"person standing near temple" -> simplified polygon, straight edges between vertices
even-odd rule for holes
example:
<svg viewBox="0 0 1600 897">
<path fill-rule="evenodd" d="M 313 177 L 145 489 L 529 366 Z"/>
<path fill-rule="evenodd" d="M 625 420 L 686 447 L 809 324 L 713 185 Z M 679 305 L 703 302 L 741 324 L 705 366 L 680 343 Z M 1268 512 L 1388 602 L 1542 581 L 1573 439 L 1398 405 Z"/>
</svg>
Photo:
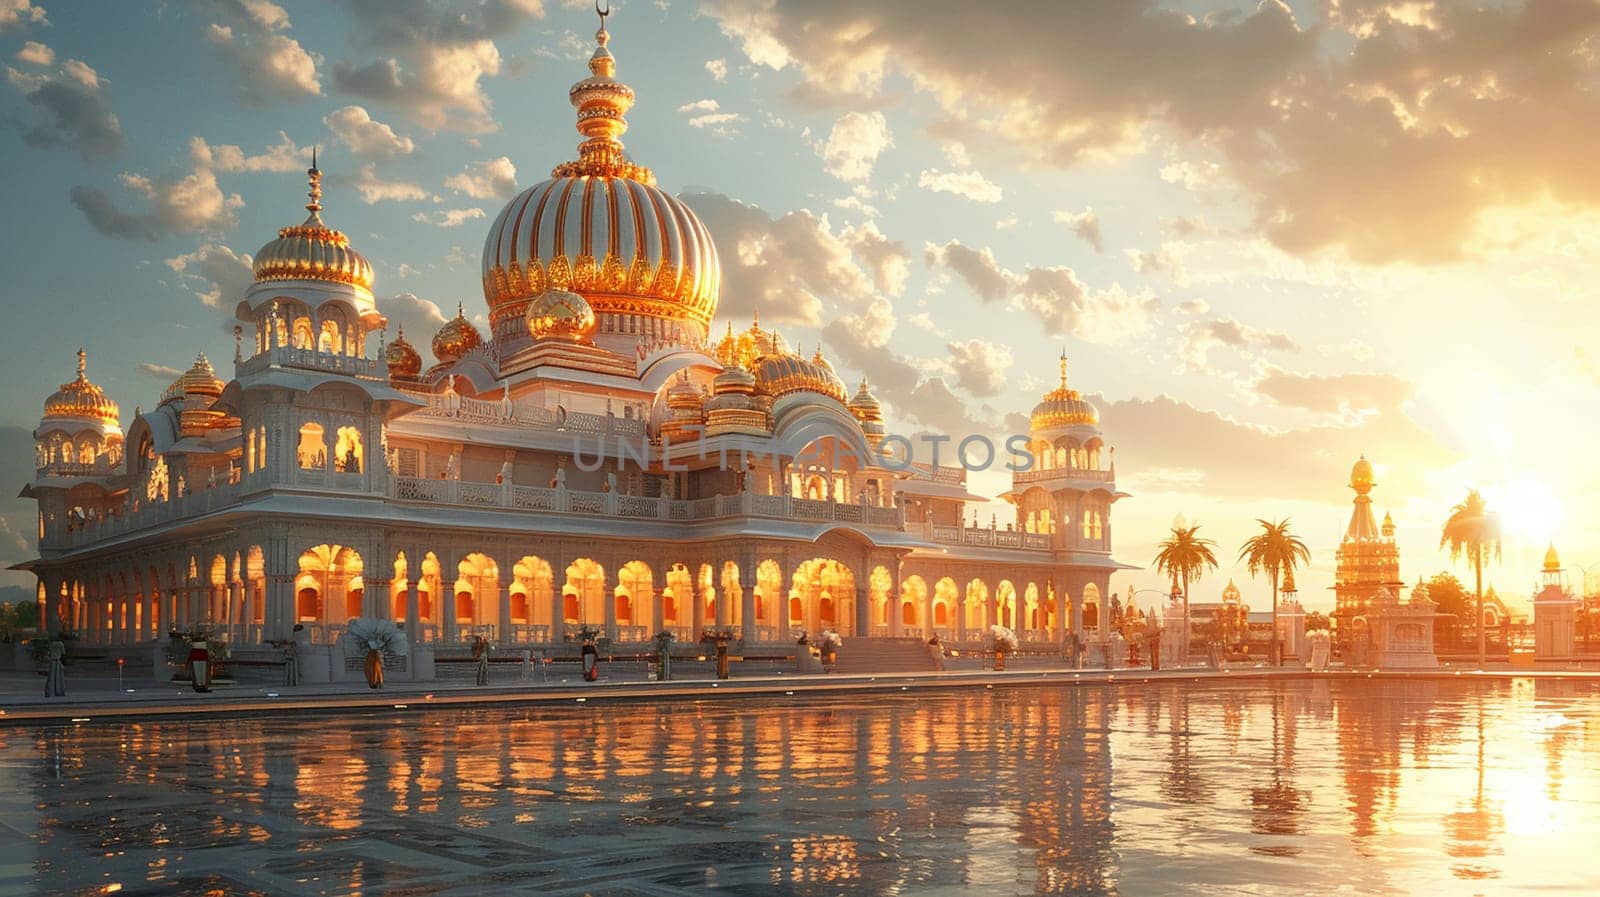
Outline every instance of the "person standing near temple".
<svg viewBox="0 0 1600 897">
<path fill-rule="evenodd" d="M 293 635 L 283 646 L 286 678 L 285 682 L 286 686 L 296 686 L 300 685 L 299 654 L 298 636 L 303 630 L 302 624 L 295 624 Z"/>
<path fill-rule="evenodd" d="M 472 650 L 473 656 L 477 663 L 476 684 L 482 686 L 489 685 L 489 646 L 481 635 L 475 637 Z"/>
<path fill-rule="evenodd" d="M 48 646 L 48 667 L 45 686 L 45 697 L 66 696 L 63 659 L 65 652 L 65 646 L 60 640 L 52 639 Z"/>
</svg>

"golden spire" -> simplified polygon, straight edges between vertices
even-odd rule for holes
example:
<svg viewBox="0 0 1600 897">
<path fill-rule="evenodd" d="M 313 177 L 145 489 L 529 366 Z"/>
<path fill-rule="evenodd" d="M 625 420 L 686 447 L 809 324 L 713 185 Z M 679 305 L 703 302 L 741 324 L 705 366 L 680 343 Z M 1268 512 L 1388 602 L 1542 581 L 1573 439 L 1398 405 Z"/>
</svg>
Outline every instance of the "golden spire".
<svg viewBox="0 0 1600 897">
<path fill-rule="evenodd" d="M 569 100 L 577 111 L 577 129 L 585 139 L 579 146 L 579 160 L 556 166 L 551 177 L 593 176 L 625 178 L 653 185 L 654 177 L 650 170 L 627 161 L 620 137 L 627 129 L 625 114 L 634 104 L 635 96 L 631 87 L 615 79 L 616 61 L 608 48 L 609 34 L 604 24 L 611 11 L 608 0 L 604 8 L 596 0 L 595 9 L 600 18 L 600 26 L 595 35 L 597 46 L 589 61 L 590 76 L 574 84 L 569 91 Z"/>
<path fill-rule="evenodd" d="M 321 183 L 322 174 L 318 167 L 316 157 L 318 148 L 314 145 L 311 166 L 307 171 L 309 187 L 308 192 L 309 201 L 305 207 L 315 218 L 322 208 L 321 201 L 322 192 Z"/>
<path fill-rule="evenodd" d="M 1060 388 L 1064 391 L 1067 387 L 1067 376 L 1068 360 L 1065 348 L 1064 347 L 1059 358 L 1060 380 Z"/>
<path fill-rule="evenodd" d="M 77 369 L 78 381 L 86 381 L 86 350 L 81 346 L 77 351 Z"/>
</svg>

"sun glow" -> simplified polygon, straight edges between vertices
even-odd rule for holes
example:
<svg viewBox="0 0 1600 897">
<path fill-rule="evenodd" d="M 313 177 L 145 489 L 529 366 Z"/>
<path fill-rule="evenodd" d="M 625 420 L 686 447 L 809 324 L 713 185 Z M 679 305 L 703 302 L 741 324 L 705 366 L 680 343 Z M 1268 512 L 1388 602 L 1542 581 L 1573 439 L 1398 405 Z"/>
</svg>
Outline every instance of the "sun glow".
<svg viewBox="0 0 1600 897">
<path fill-rule="evenodd" d="M 1485 488 L 1484 493 L 1490 508 L 1499 513 L 1505 534 L 1509 537 L 1536 543 L 1547 541 L 1560 532 L 1565 521 L 1565 508 L 1557 491 L 1544 482 L 1532 480 L 1517 480 L 1498 487 Z"/>
</svg>

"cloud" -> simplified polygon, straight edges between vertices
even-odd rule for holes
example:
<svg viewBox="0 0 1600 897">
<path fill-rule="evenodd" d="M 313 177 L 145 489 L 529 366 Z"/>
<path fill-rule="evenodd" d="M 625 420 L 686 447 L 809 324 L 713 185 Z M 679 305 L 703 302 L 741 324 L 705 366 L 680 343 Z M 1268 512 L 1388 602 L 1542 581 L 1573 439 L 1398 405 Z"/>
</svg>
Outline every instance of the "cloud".
<svg viewBox="0 0 1600 897">
<path fill-rule="evenodd" d="M 880 112 L 864 112 L 854 111 L 845 114 L 836 120 L 827 139 L 815 148 L 818 154 L 823 160 L 825 169 L 834 176 L 846 182 L 860 182 L 868 179 L 879 156 L 894 143 L 885 115 Z"/>
<path fill-rule="evenodd" d="M 730 137 L 739 133 L 734 125 L 745 120 L 744 116 L 737 113 L 720 111 L 719 102 L 713 99 L 704 99 L 679 106 L 677 112 L 689 115 L 688 122 L 692 127 L 710 130 L 719 136 Z"/>
<path fill-rule="evenodd" d="M 21 50 L 15 55 L 15 59 L 22 64 L 38 66 L 48 66 L 53 64 L 55 59 L 54 51 L 47 45 L 34 41 L 27 41 Z"/>
<path fill-rule="evenodd" d="M 391 342 L 403 331 L 406 339 L 425 357 L 430 353 L 431 340 L 447 319 L 438 304 L 409 292 L 401 292 L 378 303 L 392 326 L 387 337 Z"/>
<path fill-rule="evenodd" d="M 703 6 L 755 65 L 795 72 L 806 86 L 861 98 L 883 96 L 890 77 L 900 78 L 936 102 L 955 127 L 994 138 L 1029 162 L 1065 168 L 1145 150 L 1157 139 L 1179 148 L 1165 175 L 1175 182 L 1228 184 L 1253 211 L 1252 228 L 1283 249 L 1302 255 L 1334 250 L 1368 264 L 1447 262 L 1472 253 L 1483 213 L 1553 199 L 1579 206 L 1600 207 L 1600 185 L 1591 170 L 1600 145 L 1600 94 L 1592 88 L 1600 71 L 1600 5 L 1584 0 L 1533 0 L 1521 3 L 1297 4 L 1318 18 L 1302 25 L 1290 4 L 1271 0 L 1203 15 L 1156 0 L 994 7 L 976 19 L 965 5 L 893 0 L 866 5 L 847 0 L 709 0 Z M 973 53 L 972 47 L 1005 47 L 1004 53 Z"/>
<path fill-rule="evenodd" d="M 1129 295 L 1119 284 L 1098 292 L 1087 289 L 1073 269 L 1061 266 L 1029 268 L 1017 292 L 1016 304 L 1040 319 L 1048 336 L 1074 336 L 1094 343 L 1115 344 L 1149 329 L 1160 308 L 1160 303 L 1154 296 L 1143 292 Z"/>
<path fill-rule="evenodd" d="M 34 6 L 30 0 L 0 0 L 0 33 L 30 25 L 49 25 L 46 12 L 42 7 Z"/>
<path fill-rule="evenodd" d="M 266 0 L 225 0 L 204 6 L 223 21 L 210 23 L 205 30 L 205 38 L 229 59 L 239 72 L 239 91 L 246 101 L 257 104 L 280 100 L 296 100 L 322 95 L 323 91 L 317 72 L 318 58 L 303 48 L 299 42 L 285 33 L 292 23 L 283 8 Z"/>
<path fill-rule="evenodd" d="M 1006 372 L 1014 362 L 1010 349 L 982 339 L 972 338 L 963 343 L 953 342 L 947 344 L 956 378 L 957 385 L 977 397 L 997 396 L 1006 383 Z"/>
<path fill-rule="evenodd" d="M 892 240 L 883 234 L 874 222 L 869 221 L 858 227 L 847 227 L 840 232 L 840 239 L 851 248 L 852 253 L 872 272 L 875 289 L 890 295 L 897 296 L 903 294 L 910 272 L 909 264 L 910 254 L 903 242 Z"/>
<path fill-rule="evenodd" d="M 1199 321 L 1184 327 L 1179 354 L 1190 371 L 1202 371 L 1208 368 L 1210 350 L 1218 346 L 1225 346 L 1240 350 L 1256 350 L 1286 352 L 1298 352 L 1300 346 L 1284 332 L 1259 329 L 1235 320 L 1218 318 Z"/>
<path fill-rule="evenodd" d="M 959 171 L 942 171 L 929 169 L 922 171 L 918 179 L 918 186 L 931 191 L 955 194 L 976 202 L 990 204 L 999 202 L 1002 198 L 1002 189 L 976 170 Z"/>
<path fill-rule="evenodd" d="M 929 266 L 943 266 L 956 273 L 983 302 L 1000 301 L 1008 296 L 1013 286 L 1013 276 L 999 265 L 988 247 L 974 249 L 952 239 L 944 245 L 925 244 L 924 259 Z"/>
<path fill-rule="evenodd" d="M 461 173 L 445 178 L 445 186 L 474 198 L 487 199 L 509 197 L 517 190 L 516 169 L 508 157 L 502 156 L 494 159 L 471 163 Z"/>
<path fill-rule="evenodd" d="M 1118 343 L 1149 328 L 1160 308 L 1159 300 L 1147 293 L 1129 294 L 1118 285 L 1097 292 L 1088 288 L 1071 268 L 1061 266 L 1029 267 L 1020 275 L 1001 267 L 987 246 L 978 250 L 953 240 L 942 246 L 927 243 L 923 255 L 929 266 L 944 267 L 957 275 L 982 302 L 990 303 L 1010 299 L 1013 307 L 1031 314 L 1042 323 L 1048 336 L 1075 336 L 1095 343 Z"/>
<path fill-rule="evenodd" d="M 376 173 L 376 163 L 366 163 L 348 181 L 357 191 L 362 201 L 369 205 L 387 201 L 409 201 L 426 199 L 430 194 L 419 185 L 403 181 L 387 181 Z"/>
<path fill-rule="evenodd" d="M 191 152 L 203 159 L 208 166 L 223 172 L 287 172 L 299 170 L 309 166 L 311 148 L 298 148 L 286 132 L 279 131 L 279 142 L 259 155 L 249 156 L 239 147 L 231 145 L 210 145 L 197 136 L 191 143 Z"/>
<path fill-rule="evenodd" d="M 34 148 L 66 147 L 75 150 L 87 161 L 106 158 L 122 151 L 125 142 L 119 119 L 111 110 L 102 89 L 104 85 L 95 70 L 79 60 L 68 59 L 57 72 L 48 74 L 26 74 L 10 67 L 6 69 L 8 81 L 22 93 L 34 112 L 33 123 L 22 131 L 23 143 Z"/>
<path fill-rule="evenodd" d="M 1104 247 L 1100 219 L 1092 207 L 1081 212 L 1055 211 L 1052 216 L 1054 221 L 1065 225 L 1080 239 L 1089 245 L 1098 253 L 1103 253 Z"/>
<path fill-rule="evenodd" d="M 705 63 L 705 69 L 711 76 L 715 82 L 722 83 L 726 82 L 728 71 L 727 60 L 723 58 L 711 59 Z"/>
<path fill-rule="evenodd" d="M 176 368 L 152 362 L 141 362 L 138 366 L 141 371 L 164 383 L 170 382 L 184 373 Z"/>
<path fill-rule="evenodd" d="M 503 61 L 494 39 L 511 33 L 524 22 L 543 16 L 542 4 L 534 0 L 487 0 L 460 10 L 420 0 L 349 0 L 347 5 L 356 20 L 358 49 L 377 54 L 367 62 L 343 61 L 333 67 L 333 81 L 340 90 L 392 106 L 425 127 L 481 134 L 498 130 L 482 80 L 499 75 Z"/>
<path fill-rule="evenodd" d="M 1179 303 L 1175 308 L 1179 313 L 1190 316 L 1198 316 L 1206 314 L 1210 311 L 1210 305 L 1204 298 L 1193 298 Z"/>
<path fill-rule="evenodd" d="M 421 223 L 429 223 L 442 228 L 450 228 L 459 226 L 470 220 L 483 218 L 486 214 L 482 208 L 472 208 L 441 210 L 431 213 L 417 213 L 412 216 L 412 220 Z"/>
<path fill-rule="evenodd" d="M 1256 392 L 1280 405 L 1298 408 L 1317 413 L 1349 417 L 1367 413 L 1397 410 L 1413 397 L 1415 390 L 1411 383 L 1396 375 L 1376 373 L 1350 373 L 1327 375 L 1294 373 L 1270 366 L 1253 387 Z"/>
<path fill-rule="evenodd" d="M 126 239 L 155 241 L 172 234 L 214 233 L 232 228 L 237 222 L 236 211 L 245 204 L 239 194 L 224 194 L 216 181 L 211 150 L 203 140 L 197 137 L 190 141 L 191 173 L 175 181 L 153 179 L 145 175 L 125 172 L 119 178 L 121 185 L 147 202 L 148 208 L 141 211 L 124 211 L 109 194 L 98 188 L 79 185 L 70 190 L 70 198 L 95 228 L 105 235 Z"/>
<path fill-rule="evenodd" d="M 357 105 L 347 105 L 328 114 L 323 120 L 335 138 L 355 155 L 368 158 L 391 158 L 414 153 L 415 143 L 411 138 L 398 135 L 390 125 L 372 118 L 364 107 Z"/>
<path fill-rule="evenodd" d="M 190 287 L 203 304 L 213 307 L 230 307 L 242 298 L 253 282 L 251 255 L 238 255 L 227 246 L 216 243 L 205 243 L 192 252 L 165 259 L 164 264 L 175 273 L 180 281 Z"/>
<path fill-rule="evenodd" d="M 836 233 L 826 215 L 818 216 L 803 208 L 774 218 L 756 205 L 746 204 L 717 193 L 686 193 L 682 197 L 706 224 L 717 246 L 723 272 L 720 312 L 732 318 L 746 317 L 759 309 L 763 321 L 785 321 L 815 325 L 821 323 L 827 304 L 846 311 L 866 309 L 876 295 L 876 282 L 894 283 L 894 249 L 881 240 L 875 229 L 848 229 Z"/>
<path fill-rule="evenodd" d="M 1116 446 L 1119 472 L 1198 469 L 1204 480 L 1192 488 L 1214 499 L 1239 499 L 1267 509 L 1275 500 L 1342 501 L 1349 497 L 1341 488 L 1355 459 L 1363 453 L 1394 462 L 1385 479 L 1387 494 L 1400 495 L 1422 491 L 1426 473 L 1447 467 L 1459 459 L 1427 430 L 1396 409 L 1387 409 L 1359 420 L 1288 430 L 1272 430 L 1246 425 L 1163 394 L 1155 398 L 1109 402 L 1091 396 L 1100 411 L 1106 439 Z M 1205 463 L 1196 466 L 1194 446 L 1205 446 Z"/>
</svg>

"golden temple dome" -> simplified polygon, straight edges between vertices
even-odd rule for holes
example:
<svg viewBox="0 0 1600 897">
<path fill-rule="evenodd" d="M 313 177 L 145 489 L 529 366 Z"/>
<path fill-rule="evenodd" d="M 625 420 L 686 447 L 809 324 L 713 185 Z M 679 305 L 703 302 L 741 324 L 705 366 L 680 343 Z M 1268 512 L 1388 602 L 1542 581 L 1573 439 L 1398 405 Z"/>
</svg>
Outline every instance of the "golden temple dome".
<svg viewBox="0 0 1600 897">
<path fill-rule="evenodd" d="M 669 408 L 676 410 L 684 410 L 693 409 L 697 411 L 702 407 L 704 400 L 701 390 L 689 379 L 687 369 L 680 374 L 677 381 L 666 391 L 666 402 Z"/>
<path fill-rule="evenodd" d="M 470 351 L 482 345 L 482 337 L 473 324 L 465 318 L 462 306 L 458 303 L 458 315 L 446 322 L 434 336 L 431 344 L 432 352 L 440 363 L 452 363 Z"/>
<path fill-rule="evenodd" d="M 1373 465 L 1362 454 L 1351 470 L 1350 487 L 1359 494 L 1364 495 L 1368 494 L 1375 485 Z"/>
<path fill-rule="evenodd" d="M 1543 567 L 1544 572 L 1551 573 L 1560 572 L 1562 568 L 1559 556 L 1551 541 L 1544 558 Z"/>
<path fill-rule="evenodd" d="M 777 332 L 760 328 L 759 315 L 755 314 L 749 329 L 735 334 L 732 328 L 732 322 L 728 323 L 726 335 L 718 342 L 715 352 L 718 361 L 726 367 L 735 365 L 751 370 L 756 360 L 764 355 L 784 355 L 790 353 L 787 344 Z"/>
<path fill-rule="evenodd" d="M 78 351 L 77 379 L 64 384 L 45 401 L 43 409 L 45 419 L 69 419 L 92 420 L 99 423 L 120 427 L 120 411 L 117 403 L 105 395 L 102 389 L 86 378 L 86 353 L 81 347 Z"/>
<path fill-rule="evenodd" d="M 224 387 L 223 381 L 215 375 L 214 369 L 204 353 L 199 353 L 191 367 L 180 377 L 179 382 L 185 395 L 194 395 L 212 397 L 220 396 Z"/>
<path fill-rule="evenodd" d="M 757 387 L 756 378 L 748 371 L 738 364 L 732 364 L 712 379 L 712 387 L 714 395 L 739 394 L 748 395 L 753 394 Z"/>
<path fill-rule="evenodd" d="M 597 327 L 597 318 L 591 306 L 581 295 L 566 290 L 548 289 L 530 302 L 525 313 L 529 334 L 536 340 L 549 338 L 577 342 L 590 342 Z"/>
<path fill-rule="evenodd" d="M 632 89 L 616 79 L 603 18 L 596 49 L 589 62 L 590 76 L 574 84 L 568 96 L 577 111 L 577 128 L 583 136 L 578 160 L 555 167 L 551 178 L 522 191 L 505 206 L 487 232 L 482 261 L 483 285 L 494 333 L 510 317 L 524 315 L 531 300 L 548 290 L 580 292 L 597 315 L 617 314 L 695 323 L 702 338 L 717 307 L 721 272 L 710 232 L 686 204 L 657 187 L 651 171 L 627 161 L 619 137 L 627 128 L 624 116 L 635 100 Z"/>
<path fill-rule="evenodd" d="M 1042 399 L 1033 409 L 1031 415 L 1031 429 L 1040 430 L 1061 426 L 1096 426 L 1098 422 L 1098 411 L 1092 404 L 1082 399 L 1080 392 L 1067 386 L 1067 359 L 1064 352 L 1060 358 L 1060 383 L 1057 388 L 1045 394 Z"/>
<path fill-rule="evenodd" d="M 849 401 L 848 408 L 863 422 L 882 422 L 881 402 L 871 393 L 867 378 L 863 376 L 856 393 Z"/>
<path fill-rule="evenodd" d="M 384 357 L 391 379 L 415 380 L 421 372 L 422 360 L 416 349 L 404 338 L 403 325 L 398 328 L 398 334 L 396 340 L 385 347 Z"/>
<path fill-rule="evenodd" d="M 321 173 L 316 165 L 314 149 L 312 167 L 308 169 L 309 187 L 308 218 L 300 225 L 281 228 L 278 237 L 261 248 L 254 257 L 253 272 L 255 282 L 296 279 L 323 281 L 349 285 L 370 295 L 374 281 L 373 268 L 366 258 L 352 248 L 348 239 L 342 232 L 327 227 L 321 219 Z"/>
<path fill-rule="evenodd" d="M 825 362 L 809 361 L 798 355 L 765 355 L 756 360 L 753 372 L 760 390 L 775 398 L 797 392 L 808 391 L 831 397 L 843 405 L 848 399 L 844 384 Z"/>
</svg>

